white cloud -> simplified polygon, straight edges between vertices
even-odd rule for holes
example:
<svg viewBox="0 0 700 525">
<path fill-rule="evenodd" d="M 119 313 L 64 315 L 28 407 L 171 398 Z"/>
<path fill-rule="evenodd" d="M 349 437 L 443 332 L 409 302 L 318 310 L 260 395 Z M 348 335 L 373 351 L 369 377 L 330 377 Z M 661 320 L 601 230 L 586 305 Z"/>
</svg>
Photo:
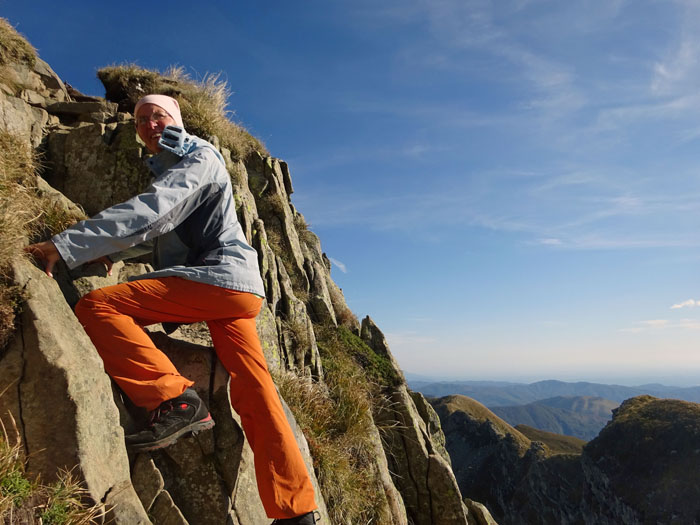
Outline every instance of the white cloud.
<svg viewBox="0 0 700 525">
<path fill-rule="evenodd" d="M 543 245 L 556 246 L 562 245 L 562 241 L 560 239 L 556 238 L 541 238 L 543 239 L 538 239 L 538 243 Z"/>
<path fill-rule="evenodd" d="M 651 320 L 641 321 L 639 324 L 649 328 L 663 328 L 667 326 L 668 326 L 669 322 L 668 320 L 658 319 L 654 319 L 656 320 Z"/>
<path fill-rule="evenodd" d="M 682 329 L 689 330 L 700 330 L 700 319 L 681 319 L 678 323 L 678 327 Z"/>
<path fill-rule="evenodd" d="M 342 273 L 347 273 L 347 268 L 345 264 L 335 258 L 329 257 L 329 259 L 333 265 L 337 267 Z"/>
<path fill-rule="evenodd" d="M 637 322 L 633 327 L 624 328 L 619 330 L 620 332 L 629 333 L 655 332 L 662 331 L 686 331 L 691 330 L 693 331 L 700 330 L 700 319 L 695 319 L 685 318 L 677 321 L 671 321 L 663 319 L 657 319 L 641 321 Z"/>
<path fill-rule="evenodd" d="M 653 64 L 653 74 L 651 82 L 652 93 L 661 95 L 689 89 L 690 85 L 696 82 L 700 73 L 700 38 L 698 34 L 697 20 L 698 10 L 697 6 L 686 3 L 682 30 L 678 41 L 665 57 Z"/>
<path fill-rule="evenodd" d="M 671 309 L 679 309 L 687 307 L 691 307 L 700 306 L 700 300 L 688 299 L 688 300 L 675 304 L 671 306 Z"/>
</svg>

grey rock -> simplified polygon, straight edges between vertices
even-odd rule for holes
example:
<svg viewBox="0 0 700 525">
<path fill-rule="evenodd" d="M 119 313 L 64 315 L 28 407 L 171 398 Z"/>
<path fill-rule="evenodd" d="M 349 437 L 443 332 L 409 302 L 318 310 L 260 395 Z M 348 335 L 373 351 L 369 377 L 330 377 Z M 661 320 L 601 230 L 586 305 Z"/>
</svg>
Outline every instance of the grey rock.
<svg viewBox="0 0 700 525">
<path fill-rule="evenodd" d="M 86 217 L 83 209 L 75 204 L 59 191 L 54 188 L 41 177 L 37 177 L 37 194 L 43 198 L 48 200 L 58 208 L 65 210 L 76 217 L 76 220 L 81 217 Z"/>
<path fill-rule="evenodd" d="M 330 324 L 337 326 L 335 313 L 326 283 L 324 267 L 316 262 L 306 258 L 305 265 L 306 272 L 310 282 L 309 305 L 313 314 L 314 320 L 323 324 Z"/>
<path fill-rule="evenodd" d="M 39 95 L 46 102 L 60 102 L 70 99 L 64 84 L 47 63 L 37 57 L 34 67 L 21 63 L 17 63 L 9 64 L 3 67 L 1 82 L 5 85 L 10 87 L 13 92 L 23 98 L 24 91 L 32 91 Z"/>
<path fill-rule="evenodd" d="M 441 427 L 439 417 L 431 405 L 426 400 L 420 392 L 408 391 L 411 397 L 421 418 L 425 425 L 434 449 L 445 461 L 446 463 L 451 465 L 449 453 L 445 447 L 446 439 Z"/>
<path fill-rule="evenodd" d="M 449 465 L 435 450 L 425 426 L 405 385 L 401 385 L 392 391 L 389 402 L 378 417 L 378 423 L 386 428 L 384 443 L 387 458 L 394 482 L 402 495 L 409 520 L 417 525 L 448 524 L 467 524 L 466 516 L 462 511 L 462 498 Z"/>
<path fill-rule="evenodd" d="M 59 101 L 67 100 L 71 99 L 63 82 L 59 77 L 47 63 L 38 57 L 32 71 L 39 77 L 41 85 L 45 91 L 42 92 L 45 96 L 50 94 L 52 99 Z"/>
<path fill-rule="evenodd" d="M 178 508 L 189 522 L 201 525 L 219 525 L 225 522 L 230 509 L 230 496 L 220 481 L 215 460 L 213 431 L 205 431 L 196 436 L 189 436 L 181 438 L 174 444 L 162 450 L 152 453 L 153 460 L 163 476 L 166 490 L 172 497 Z"/>
<path fill-rule="evenodd" d="M 253 453 L 247 441 L 241 440 L 240 458 L 238 466 L 237 481 L 233 494 L 232 509 L 232 514 L 236 517 L 236 521 L 241 525 L 256 525 L 266 523 L 270 521 L 267 517 L 258 494 L 254 463 Z M 239 416 L 234 412 L 235 421 L 242 435 Z"/>
<path fill-rule="evenodd" d="M 241 161 L 232 162 L 229 151 L 224 148 L 222 150 L 233 185 L 237 214 L 247 240 L 251 242 L 253 238 L 253 234 L 254 224 L 258 217 L 257 205 L 254 197 L 249 188 L 248 175 L 245 164 Z"/>
<path fill-rule="evenodd" d="M 373 449 L 376 463 L 376 473 L 380 480 L 386 502 L 386 515 L 384 518 L 387 524 L 396 525 L 406 525 L 409 523 L 404 502 L 401 494 L 394 483 L 390 474 L 389 466 L 385 454 L 380 433 L 376 426 L 372 426 L 370 429 L 371 434 L 370 439 L 370 444 Z"/>
<path fill-rule="evenodd" d="M 459 488 L 452 472 L 450 464 L 440 454 L 429 454 L 427 479 L 431 497 L 431 504 L 432 521 L 434 525 L 468 523 L 467 513 L 463 505 Z"/>
<path fill-rule="evenodd" d="M 481 503 L 472 500 L 466 497 L 464 501 L 468 511 L 469 525 L 498 525 L 491 515 L 486 506 Z"/>
<path fill-rule="evenodd" d="M 113 273 L 117 273 L 119 282 L 125 282 L 130 280 L 134 277 L 140 276 L 146 273 L 153 271 L 153 267 L 149 264 L 127 261 L 120 267 L 116 262 L 113 267 Z"/>
<path fill-rule="evenodd" d="M 158 496 L 151 508 L 150 513 L 153 518 L 153 525 L 189 525 L 189 523 L 175 504 L 167 491 L 162 491 Z"/>
<path fill-rule="evenodd" d="M 296 297 L 291 281 L 286 272 L 285 266 L 279 257 L 277 258 L 278 278 L 281 290 L 280 311 L 283 317 L 278 326 L 282 350 L 285 358 L 286 368 L 293 369 L 318 377 L 322 376 L 322 369 L 315 336 L 312 323 L 307 313 L 305 304 Z"/>
<path fill-rule="evenodd" d="M 256 319 L 256 325 L 259 337 L 268 366 L 271 371 L 283 370 L 283 361 L 280 349 L 278 332 L 275 317 L 265 300 L 262 307 Z"/>
<path fill-rule="evenodd" d="M 47 106 L 46 109 L 50 114 L 65 116 L 71 116 L 77 118 L 94 113 L 106 113 L 113 116 L 117 115 L 117 104 L 105 101 L 94 101 L 80 102 L 69 101 L 65 102 L 56 102 Z"/>
<path fill-rule="evenodd" d="M 48 121 L 48 113 L 43 109 L 31 106 L 19 98 L 2 92 L 0 92 L 0 129 L 29 139 L 33 147 L 38 147 L 41 143 L 44 131 Z"/>
<path fill-rule="evenodd" d="M 131 469 L 131 482 L 142 504 L 143 508 L 149 512 L 159 493 L 164 489 L 164 481 L 160 472 L 156 467 L 151 457 L 147 454 L 138 454 Z"/>
<path fill-rule="evenodd" d="M 273 313 L 277 312 L 278 304 L 281 298 L 281 290 L 278 276 L 278 272 L 276 256 L 272 248 L 269 243 L 265 229 L 264 221 L 257 219 L 253 222 L 252 241 L 252 246 L 257 250 L 260 269 L 265 289 L 268 306 Z"/>
<path fill-rule="evenodd" d="M 49 135 L 46 159 L 49 168 L 45 174 L 46 180 L 71 200 L 84 208 L 87 214 L 91 216 L 110 206 L 124 201 L 138 193 L 147 187 L 151 179 L 150 173 L 142 160 L 142 147 L 137 143 L 133 123 L 104 124 L 98 123 L 85 123 L 72 128 L 63 128 Z"/>
<path fill-rule="evenodd" d="M 60 468 L 70 470 L 78 466 L 80 476 L 93 500 L 99 502 L 115 487 L 121 487 L 129 478 L 128 462 L 124 445 L 124 435 L 119 423 L 118 411 L 113 401 L 110 382 L 102 367 L 102 363 L 93 346 L 64 300 L 56 283 L 41 271 L 24 261 L 18 261 L 13 268 L 16 282 L 26 290 L 28 297 L 22 316 L 22 347 L 23 371 L 19 381 L 20 427 L 27 458 L 27 472 L 32 476 L 40 476 L 45 483 L 54 480 Z M 138 511 L 140 503 L 137 499 L 129 505 L 131 514 Z M 114 508 L 116 523 L 128 523 L 121 517 L 119 509 Z M 62 421 L 58 427 L 54 421 Z"/>
<path fill-rule="evenodd" d="M 23 342 L 20 335 L 10 340 L 8 347 L 0 360 L 0 420 L 11 444 L 23 441 L 20 429 L 22 422 L 22 417 L 20 399 L 20 386 L 22 378 L 24 365 L 23 352 Z M 25 447 L 21 447 L 20 455 L 23 460 L 26 456 Z"/>
<path fill-rule="evenodd" d="M 105 506 L 105 517 L 104 522 L 109 523 L 129 525 L 150 525 L 151 522 L 145 512 L 130 481 L 125 480 L 110 489 L 105 497 L 103 502 Z"/>
<path fill-rule="evenodd" d="M 360 335 L 364 342 L 378 354 L 388 359 L 396 373 L 399 377 L 402 383 L 405 383 L 405 379 L 398 363 L 391 352 L 387 341 L 384 335 L 371 318 L 367 315 L 362 321 Z"/>
<path fill-rule="evenodd" d="M 308 279 L 304 269 L 304 259 L 298 235 L 294 223 L 294 215 L 290 204 L 290 198 L 284 183 L 284 176 L 279 160 L 269 157 L 264 158 L 258 154 L 254 154 L 247 161 L 246 166 L 250 191 L 256 199 L 259 216 L 265 223 L 268 230 L 273 229 L 280 234 L 280 249 L 285 257 L 286 269 L 290 276 L 296 281 L 296 289 L 308 291 L 309 287 Z"/>
</svg>

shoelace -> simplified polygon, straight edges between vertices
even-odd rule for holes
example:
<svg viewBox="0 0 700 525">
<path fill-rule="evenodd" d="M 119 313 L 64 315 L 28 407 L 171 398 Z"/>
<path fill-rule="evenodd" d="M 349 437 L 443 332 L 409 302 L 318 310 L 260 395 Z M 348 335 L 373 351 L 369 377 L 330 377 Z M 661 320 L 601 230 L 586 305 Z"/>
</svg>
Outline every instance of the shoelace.
<svg viewBox="0 0 700 525">
<path fill-rule="evenodd" d="M 165 415 L 174 409 L 171 402 L 164 402 L 155 409 L 151 414 L 149 420 L 148 426 L 153 427 L 156 423 L 160 422 L 161 416 Z"/>
</svg>

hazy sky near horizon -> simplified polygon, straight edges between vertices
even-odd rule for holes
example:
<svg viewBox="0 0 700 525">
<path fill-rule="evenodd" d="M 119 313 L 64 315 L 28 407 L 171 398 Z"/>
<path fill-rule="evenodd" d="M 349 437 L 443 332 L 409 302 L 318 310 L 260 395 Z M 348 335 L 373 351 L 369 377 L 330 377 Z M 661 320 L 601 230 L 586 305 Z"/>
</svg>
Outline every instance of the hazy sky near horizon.
<svg viewBox="0 0 700 525">
<path fill-rule="evenodd" d="M 103 66 L 127 62 L 161 70 L 180 64 L 195 78 L 219 71 L 229 82 L 234 117 L 290 165 L 295 191 L 292 200 L 319 236 L 350 306 L 359 317 L 370 315 L 383 330 L 398 361 L 406 372 L 449 378 L 531 380 L 547 379 L 700 384 L 700 3 L 687 0 L 567 0 L 456 0 L 249 2 L 232 1 L 145 3 L 128 0 L 117 4 L 80 0 L 66 2 L 0 0 L 0 13 L 25 35 L 62 79 L 86 94 L 105 95 L 94 73 Z"/>
</svg>

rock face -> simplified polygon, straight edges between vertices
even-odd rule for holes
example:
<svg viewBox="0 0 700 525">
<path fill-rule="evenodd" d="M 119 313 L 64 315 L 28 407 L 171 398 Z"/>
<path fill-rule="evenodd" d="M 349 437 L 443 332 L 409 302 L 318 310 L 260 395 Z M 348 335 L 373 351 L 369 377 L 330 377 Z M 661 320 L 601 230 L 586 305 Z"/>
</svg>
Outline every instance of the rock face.
<svg viewBox="0 0 700 525">
<path fill-rule="evenodd" d="M 409 393 L 402 374 L 389 350 L 386 340 L 373 321 L 368 317 L 362 321 L 361 335 L 366 344 L 378 354 L 385 356 L 397 377 L 396 384 L 385 390 L 390 403 L 377 417 L 378 423 L 388 429 L 385 433 L 385 444 L 390 471 L 397 487 L 403 496 L 409 522 L 417 525 L 446 524 L 467 524 L 469 512 L 463 503 L 460 492 L 444 447 L 444 437 L 437 423 L 438 419 L 433 410 L 419 393 Z"/>
<path fill-rule="evenodd" d="M 9 390 L 0 399 L 0 415 L 6 428 L 12 428 L 11 416 L 18 423 L 27 459 L 27 472 L 47 482 L 55 479 L 59 469 L 70 470 L 77 465 L 93 500 L 105 503 L 115 511 L 115 523 L 150 523 L 129 480 L 129 464 L 123 443 L 124 433 L 119 425 L 118 412 L 112 397 L 112 389 L 96 351 L 62 296 L 58 285 L 34 267 L 25 262 L 16 264 L 14 271 L 16 281 L 24 287 L 29 297 L 23 310 L 21 331 L 3 357 L 0 368 L 0 388 Z"/>
<path fill-rule="evenodd" d="M 446 436 L 446 445 L 455 466 L 455 474 L 462 493 L 472 495 L 484 503 L 500 523 L 625 524 L 660 523 L 700 523 L 700 418 L 700 405 L 683 401 L 658 399 L 648 396 L 631 398 L 614 411 L 613 419 L 596 438 L 585 446 L 581 454 L 555 454 L 543 443 L 530 440 L 475 401 L 463 396 L 450 396 L 433 401 Z"/>
<path fill-rule="evenodd" d="M 24 448 L 29 472 L 51 481 L 59 468 L 76 468 L 93 501 L 105 503 L 115 524 L 261 525 L 268 522 L 257 494 L 252 454 L 228 397 L 228 377 L 218 363 L 205 325 L 187 325 L 168 333 L 158 325 L 146 329 L 154 341 L 191 380 L 208 405 L 217 425 L 210 431 L 184 437 L 168 449 L 129 457 L 124 446 L 124 432 L 133 430 L 145 416 L 112 385 L 95 350 L 70 309 L 80 297 L 91 290 L 124 281 L 149 269 L 147 258 L 136 262 L 115 264 L 111 276 L 98 263 L 71 271 L 59 265 L 55 281 L 24 260 L 15 262 L 14 278 L 27 294 L 20 330 L 0 357 L 0 388 L 8 388 L 0 400 L 0 417 L 9 429 L 15 420 Z M 380 330 L 369 318 L 359 324 L 330 275 L 330 265 L 317 236 L 308 230 L 302 215 L 291 205 L 292 180 L 285 162 L 258 154 L 235 160 L 225 148 L 221 149 L 234 185 L 238 215 L 246 236 L 257 251 L 267 297 L 256 324 L 271 371 L 291 371 L 323 384 L 324 370 L 316 339 L 317 327 L 349 330 L 368 344 L 380 358 L 387 383 L 380 386 L 391 401 L 391 409 L 383 410 L 369 440 L 376 460 L 372 467 L 385 494 L 381 523 L 401 525 L 491 523 L 487 510 L 475 503 L 465 506 L 451 468 L 436 414 L 420 395 L 411 394 Z M 65 85 L 40 59 L 35 65 L 11 64 L 0 68 L 0 129 L 22 136 L 43 154 L 45 168 L 37 189 L 65 210 L 81 208 L 89 215 L 132 196 L 147 185 L 150 178 L 142 162 L 144 151 L 136 140 L 128 103 L 84 96 Z M 330 521 L 306 440 L 289 410 L 288 415 L 314 483 L 323 524 Z"/>
</svg>

